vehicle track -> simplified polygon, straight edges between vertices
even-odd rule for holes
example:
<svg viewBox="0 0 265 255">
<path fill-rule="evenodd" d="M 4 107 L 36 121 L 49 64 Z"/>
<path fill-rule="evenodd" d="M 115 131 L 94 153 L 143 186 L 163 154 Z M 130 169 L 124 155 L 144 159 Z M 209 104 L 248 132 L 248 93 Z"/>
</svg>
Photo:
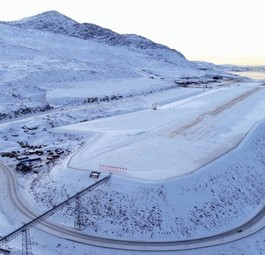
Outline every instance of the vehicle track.
<svg viewBox="0 0 265 255">
<path fill-rule="evenodd" d="M 213 110 L 209 111 L 203 113 L 195 119 L 182 126 L 171 132 L 169 137 L 172 138 L 178 135 L 179 135 L 183 134 L 196 125 L 205 119 L 205 116 L 215 116 L 219 114 L 244 100 L 248 98 L 252 95 L 263 89 L 262 87 L 257 87 L 253 89 L 244 93 L 239 96 L 220 106 L 219 106 Z"/>
</svg>

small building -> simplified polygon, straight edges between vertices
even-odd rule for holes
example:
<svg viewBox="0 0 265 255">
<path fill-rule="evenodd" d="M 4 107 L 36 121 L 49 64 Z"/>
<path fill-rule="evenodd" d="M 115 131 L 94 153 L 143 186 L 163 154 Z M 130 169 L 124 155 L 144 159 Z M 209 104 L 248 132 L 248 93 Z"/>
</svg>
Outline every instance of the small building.
<svg viewBox="0 0 265 255">
<path fill-rule="evenodd" d="M 56 148 L 55 151 L 58 155 L 65 153 L 64 152 L 62 149 L 58 148 Z"/>
<path fill-rule="evenodd" d="M 41 161 L 41 158 L 39 157 L 33 157 L 35 158 L 30 158 L 22 160 L 21 161 L 22 163 L 26 163 L 38 161 Z"/>
<path fill-rule="evenodd" d="M 43 153 L 43 151 L 38 149 L 31 149 L 26 152 L 31 155 L 33 154 L 42 155 Z"/>
<path fill-rule="evenodd" d="M 20 161 L 23 160 L 30 158 L 27 156 L 17 156 L 16 159 Z"/>
<path fill-rule="evenodd" d="M 48 157 L 47 155 L 47 160 L 53 160 L 60 157 L 60 155 L 58 154 L 49 153 Z"/>
<path fill-rule="evenodd" d="M 90 178 L 97 179 L 99 178 L 100 174 L 100 172 L 92 171 L 90 175 Z"/>
<path fill-rule="evenodd" d="M 2 152 L 1 155 L 3 157 L 7 157 L 11 158 L 16 157 L 17 153 L 14 151 L 10 152 Z"/>
<path fill-rule="evenodd" d="M 27 172 L 31 170 L 31 165 L 21 162 L 19 162 L 16 166 L 16 170 L 19 171 Z"/>
</svg>

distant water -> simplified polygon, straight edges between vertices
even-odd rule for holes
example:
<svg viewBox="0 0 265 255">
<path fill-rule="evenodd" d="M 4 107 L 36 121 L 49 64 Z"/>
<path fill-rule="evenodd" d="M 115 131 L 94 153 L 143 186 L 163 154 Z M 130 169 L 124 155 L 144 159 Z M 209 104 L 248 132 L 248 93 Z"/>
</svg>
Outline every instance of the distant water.
<svg viewBox="0 0 265 255">
<path fill-rule="evenodd" d="M 245 72 L 231 72 L 231 73 L 242 76 L 251 78 L 252 79 L 261 80 L 265 80 L 265 72 L 258 72 L 249 71 Z"/>
</svg>

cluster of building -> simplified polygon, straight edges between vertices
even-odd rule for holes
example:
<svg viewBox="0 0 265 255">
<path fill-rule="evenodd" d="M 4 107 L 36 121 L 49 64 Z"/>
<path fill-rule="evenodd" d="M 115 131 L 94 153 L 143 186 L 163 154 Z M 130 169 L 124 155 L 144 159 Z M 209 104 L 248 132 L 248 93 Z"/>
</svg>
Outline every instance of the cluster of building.
<svg viewBox="0 0 265 255">
<path fill-rule="evenodd" d="M 18 161 L 16 165 L 16 170 L 26 172 L 30 171 L 37 166 L 38 166 L 42 165 L 39 163 L 45 162 L 45 164 L 48 164 L 57 159 L 61 156 L 60 155 L 64 153 L 64 150 L 58 148 L 54 150 L 45 150 L 38 147 L 33 149 L 26 150 L 21 153 L 20 151 L 2 152 L 0 156 L 5 157 L 13 158 Z"/>
</svg>

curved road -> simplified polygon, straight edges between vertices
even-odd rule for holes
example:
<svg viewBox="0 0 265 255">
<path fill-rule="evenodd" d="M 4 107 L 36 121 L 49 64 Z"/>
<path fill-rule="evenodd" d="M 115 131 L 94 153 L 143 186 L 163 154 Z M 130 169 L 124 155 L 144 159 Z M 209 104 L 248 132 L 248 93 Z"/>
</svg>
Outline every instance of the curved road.
<svg viewBox="0 0 265 255">
<path fill-rule="evenodd" d="M 56 224 L 52 222 L 46 221 L 39 224 L 38 228 L 53 235 L 73 241 L 79 242 L 85 244 L 103 247 L 127 250 L 150 251 L 165 251 L 188 250 L 219 245 L 241 239 L 258 231 L 265 227 L 265 207 L 264 205 L 257 215 L 243 225 L 229 231 L 219 234 L 207 237 L 195 239 L 178 241 L 134 241 L 110 239 L 88 235 L 72 228 Z M 8 193 L 9 197 L 20 216 L 29 221 L 37 217 L 36 213 L 27 208 L 21 197 L 19 195 L 17 191 L 17 186 L 16 179 L 13 172 L 7 167 L 0 162 L 0 173 L 6 176 L 7 184 L 6 190 Z"/>
</svg>

